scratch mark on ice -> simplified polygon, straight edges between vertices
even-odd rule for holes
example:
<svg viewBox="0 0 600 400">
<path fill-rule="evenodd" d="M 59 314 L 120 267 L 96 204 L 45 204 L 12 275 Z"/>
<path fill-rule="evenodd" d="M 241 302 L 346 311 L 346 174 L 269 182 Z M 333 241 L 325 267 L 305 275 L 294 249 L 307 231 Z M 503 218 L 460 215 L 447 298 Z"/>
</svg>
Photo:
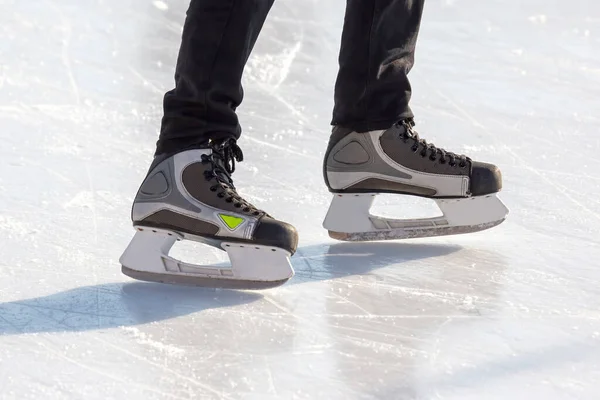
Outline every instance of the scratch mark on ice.
<svg viewBox="0 0 600 400">
<path fill-rule="evenodd" d="M 268 383 L 269 388 L 268 389 L 269 393 L 273 393 L 278 398 L 278 394 L 276 389 L 275 386 L 268 357 L 265 356 L 264 359 L 265 367 Z"/>
<path fill-rule="evenodd" d="M 146 85 L 155 93 L 160 95 L 164 95 L 164 91 L 159 88 L 143 76 L 140 72 L 133 68 L 133 67 L 129 66 L 128 69 L 137 77 L 142 81 L 144 85 Z"/>
<path fill-rule="evenodd" d="M 87 163 L 85 165 L 88 182 L 90 193 L 90 204 L 89 204 L 92 214 L 94 230 L 94 243 L 98 245 L 98 225 L 96 211 L 96 202 L 95 198 L 93 181 L 89 167 Z"/>
<path fill-rule="evenodd" d="M 277 149 L 278 150 L 310 159 L 318 159 L 320 158 L 305 154 L 297 151 L 271 143 L 254 138 L 247 134 L 243 136 L 242 135 L 242 140 L 248 140 L 259 144 L 265 146 Z"/>
<path fill-rule="evenodd" d="M 69 53 L 70 44 L 72 32 L 72 27 L 59 6 L 53 0 L 48 0 L 48 2 L 56 11 L 59 15 L 59 17 L 63 24 L 62 28 L 64 33 L 62 43 L 61 59 L 66 71 L 76 103 L 79 105 L 81 104 L 81 98 L 78 86 L 75 78 Z"/>
<path fill-rule="evenodd" d="M 358 304 L 352 301 L 345 297 L 334 292 L 331 292 L 330 294 L 337 298 L 338 298 L 347 303 L 355 307 L 364 313 L 364 314 L 369 316 L 372 315 L 371 313 L 362 307 Z"/>
<path fill-rule="evenodd" d="M 98 243 L 98 223 L 96 215 L 96 204 L 94 192 L 93 180 L 90 171 L 89 166 L 86 162 L 86 172 L 88 180 L 91 195 L 91 199 L 90 206 L 92 214 L 92 218 L 94 229 L 94 244 L 97 245 Z M 96 313 L 97 323 L 100 327 L 99 305 L 99 301 L 100 302 L 98 289 L 96 287 L 95 291 L 96 299 Z M 91 265 L 92 273 L 95 283 L 99 282 L 96 268 L 95 263 L 92 262 Z"/>
<path fill-rule="evenodd" d="M 132 381 L 131 379 L 124 379 L 119 376 L 111 374 L 105 371 L 88 365 L 53 349 L 49 346 L 41 342 L 37 342 L 41 347 L 45 348 L 47 352 L 55 356 L 73 364 L 85 370 L 87 370 L 115 381 L 127 386 L 135 386 L 141 389 L 145 390 L 170 398 L 179 398 L 179 397 L 170 393 L 160 391 L 152 387 Z"/>
<path fill-rule="evenodd" d="M 2 72 L 0 76 L 0 88 L 1 90 L 4 86 L 6 79 L 6 72 L 4 68 L 2 68 Z"/>
<path fill-rule="evenodd" d="M 282 64 L 280 70 L 280 77 L 279 81 L 275 84 L 273 89 L 277 90 L 286 79 L 289 75 L 290 69 L 294 61 L 302 47 L 302 45 L 304 34 L 302 30 L 300 40 L 292 47 L 283 59 Z"/>
<path fill-rule="evenodd" d="M 179 378 L 187 381 L 222 398 L 231 398 L 224 395 L 212 387 L 196 380 L 188 376 L 180 374 L 175 371 L 141 356 L 122 347 L 118 346 L 113 343 L 97 337 L 94 338 L 108 346 L 113 348 L 148 364 L 156 367 Z M 151 340 L 154 344 L 147 343 L 147 336 L 139 331 L 137 328 L 129 327 L 123 327 L 123 330 L 135 332 L 134 336 L 140 335 L 144 338 L 141 344 L 150 344 L 150 346 L 157 348 L 162 351 L 162 350 L 167 349 L 166 353 L 169 355 L 173 355 L 174 350 L 177 358 L 181 357 L 185 354 L 185 350 L 170 345 L 166 345 L 160 342 Z M 214 353 L 203 360 L 211 359 L 215 354 Z"/>
<path fill-rule="evenodd" d="M 133 337 L 138 343 L 146 345 L 165 353 L 170 356 L 180 357 L 184 355 L 185 350 L 174 346 L 165 344 L 159 341 L 154 340 L 148 335 L 142 332 L 138 329 L 134 327 L 122 327 L 123 330 L 127 332 L 132 334 Z"/>
</svg>

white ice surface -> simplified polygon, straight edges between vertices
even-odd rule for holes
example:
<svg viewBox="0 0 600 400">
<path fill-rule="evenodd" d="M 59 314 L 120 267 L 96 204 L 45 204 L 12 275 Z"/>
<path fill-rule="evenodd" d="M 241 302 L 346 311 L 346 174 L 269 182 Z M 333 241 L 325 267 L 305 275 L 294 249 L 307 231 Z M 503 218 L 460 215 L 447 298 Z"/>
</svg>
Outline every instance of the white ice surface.
<svg viewBox="0 0 600 400">
<path fill-rule="evenodd" d="M 129 217 L 131 201 L 149 164 L 160 120 L 162 94 L 170 88 L 187 0 L 0 0 L 0 399 L 9 399 L 475 399 L 597 399 L 600 392 L 600 135 L 600 6 L 596 0 L 431 0 L 427 2 L 412 81 L 419 132 L 434 143 L 501 166 L 506 184 L 501 197 L 512 211 L 507 222 L 491 231 L 470 235 L 387 243 L 353 244 L 335 243 L 320 226 L 330 199 L 321 177 L 321 158 L 328 138 L 332 95 L 344 1 L 277 0 L 243 77 L 247 96 L 239 112 L 245 131 L 240 143 L 247 157 L 234 174 L 241 191 L 260 207 L 298 227 L 302 239 L 293 263 L 298 275 L 282 288 L 257 293 L 184 288 L 134 282 L 121 274 L 117 259 L 133 235 Z M 431 206 L 410 198 L 382 199 L 379 210 L 390 214 L 393 202 L 411 216 L 430 212 Z M 178 249 L 180 255 L 197 260 L 219 260 L 215 250 L 189 246 Z"/>
</svg>

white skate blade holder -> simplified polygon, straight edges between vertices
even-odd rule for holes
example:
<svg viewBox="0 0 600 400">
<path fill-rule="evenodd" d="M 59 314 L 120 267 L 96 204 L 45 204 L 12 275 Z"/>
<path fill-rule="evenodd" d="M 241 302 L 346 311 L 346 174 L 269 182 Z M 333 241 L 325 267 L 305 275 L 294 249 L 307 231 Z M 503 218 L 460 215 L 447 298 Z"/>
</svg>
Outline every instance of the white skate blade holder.
<svg viewBox="0 0 600 400">
<path fill-rule="evenodd" d="M 371 215 L 370 210 L 377 193 L 335 194 L 323 224 L 324 228 L 328 230 L 331 237 L 335 239 L 349 241 L 370 241 L 415 238 L 450 235 L 476 232 L 491 228 L 501 223 L 507 216 L 508 210 L 496 194 L 492 194 L 465 198 L 437 199 L 433 198 L 442 212 L 441 216 L 431 218 L 411 219 L 392 219 Z"/>
<path fill-rule="evenodd" d="M 289 260 L 291 256 L 289 252 L 280 248 L 246 243 L 224 241 L 220 244 L 222 249 L 227 252 L 230 259 L 231 266 L 212 265 L 208 266 L 186 263 L 169 256 L 168 253 L 176 241 L 184 239 L 183 235 L 161 229 L 137 227 L 136 233 L 128 246 L 120 258 L 123 273 L 135 279 L 146 281 L 205 287 L 241 289 L 265 289 L 281 285 L 294 276 L 294 271 Z"/>
</svg>

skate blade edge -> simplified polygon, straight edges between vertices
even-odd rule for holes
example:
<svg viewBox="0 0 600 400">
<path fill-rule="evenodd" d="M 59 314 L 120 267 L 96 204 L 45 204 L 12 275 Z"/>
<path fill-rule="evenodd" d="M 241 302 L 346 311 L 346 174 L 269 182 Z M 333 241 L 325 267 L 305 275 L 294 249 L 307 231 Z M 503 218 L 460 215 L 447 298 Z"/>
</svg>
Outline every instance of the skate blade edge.
<svg viewBox="0 0 600 400">
<path fill-rule="evenodd" d="M 499 220 L 477 225 L 456 226 L 446 227 L 424 228 L 394 229 L 377 231 L 359 232 L 355 232 L 351 233 L 343 232 L 328 231 L 331 238 L 342 241 L 358 242 L 361 241 L 378 241 L 404 239 L 410 239 L 431 237 L 446 236 L 473 233 L 489 229 L 499 225 L 506 220 L 506 217 Z"/>
<path fill-rule="evenodd" d="M 268 289 L 280 286 L 286 283 L 291 278 L 273 281 L 257 281 L 247 280 L 227 279 L 195 276 L 191 274 L 169 274 L 135 270 L 122 265 L 121 271 L 125 275 L 131 278 L 142 281 L 169 284 L 181 286 L 200 287 L 223 289 L 252 290 Z"/>
</svg>

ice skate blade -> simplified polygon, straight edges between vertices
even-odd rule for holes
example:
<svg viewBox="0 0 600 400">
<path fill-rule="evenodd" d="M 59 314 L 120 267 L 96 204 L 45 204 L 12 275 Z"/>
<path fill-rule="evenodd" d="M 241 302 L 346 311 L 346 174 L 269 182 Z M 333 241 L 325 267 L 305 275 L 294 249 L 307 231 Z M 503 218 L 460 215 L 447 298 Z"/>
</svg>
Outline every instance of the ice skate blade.
<svg viewBox="0 0 600 400">
<path fill-rule="evenodd" d="M 196 238 L 158 229 L 138 227 L 135 235 L 120 259 L 123 274 L 137 280 L 189 286 L 254 290 L 272 288 L 283 284 L 293 277 L 294 271 L 289 260 L 290 253 L 280 248 L 228 241 L 220 242 L 220 248 L 227 252 L 230 259 L 231 265 L 199 265 L 186 263 L 169 256 L 168 252 L 177 240 L 186 239 L 200 241 Z"/>
<path fill-rule="evenodd" d="M 198 277 L 191 274 L 165 274 L 142 271 L 131 269 L 122 265 L 122 273 L 130 278 L 142 281 L 177 285 L 182 286 L 188 286 L 223 289 L 252 290 L 260 290 L 272 288 L 280 286 L 286 283 L 290 278 L 277 281 L 251 281 L 230 279 L 208 278 Z"/>
<path fill-rule="evenodd" d="M 508 209 L 495 194 L 474 197 L 455 199 L 434 199 L 443 214 L 439 217 L 416 219 L 392 219 L 371 215 L 369 211 L 376 196 L 375 192 L 366 194 L 351 194 L 335 195 L 323 225 L 329 232 L 329 236 L 337 240 L 350 241 L 372 241 L 431 237 L 479 232 L 497 226 L 505 220 L 508 213 Z"/>
<path fill-rule="evenodd" d="M 329 236 L 334 239 L 342 241 L 373 241 L 392 240 L 420 238 L 464 234 L 477 232 L 492 228 L 502 223 L 505 219 L 475 226 L 462 226 L 422 229 L 417 228 L 411 229 L 397 229 L 380 231 L 349 233 L 329 231 Z"/>
</svg>

